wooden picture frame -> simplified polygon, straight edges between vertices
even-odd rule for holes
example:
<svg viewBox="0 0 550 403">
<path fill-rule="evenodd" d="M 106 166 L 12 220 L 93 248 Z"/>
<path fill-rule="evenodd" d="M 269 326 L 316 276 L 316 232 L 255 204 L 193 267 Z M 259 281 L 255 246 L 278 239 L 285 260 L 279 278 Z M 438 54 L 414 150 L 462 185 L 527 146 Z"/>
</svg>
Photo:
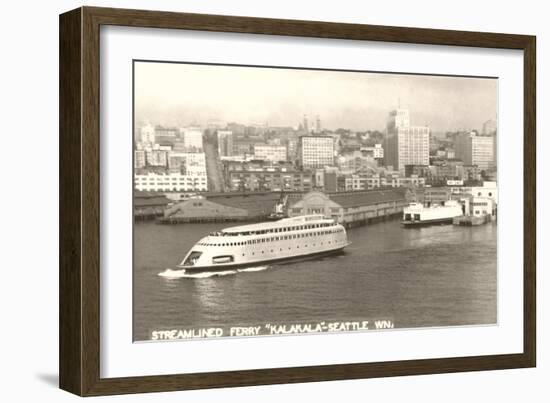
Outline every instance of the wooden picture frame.
<svg viewBox="0 0 550 403">
<path fill-rule="evenodd" d="M 535 149 L 536 95 L 536 42 L 534 36 L 366 25 L 193 14 L 152 11 L 83 7 L 60 15 L 60 275 L 60 340 L 60 388 L 81 396 L 101 395 L 319 381 L 533 367 L 536 362 L 536 307 L 535 271 L 536 263 L 536 153 Z M 523 257 L 524 298 L 523 353 L 498 355 L 317 366 L 118 378 L 100 378 L 100 281 L 99 272 L 100 222 L 99 119 L 100 29 L 102 25 L 199 30 L 226 33 L 243 33 L 441 45 L 524 50 L 524 82 L 524 234 Z"/>
</svg>

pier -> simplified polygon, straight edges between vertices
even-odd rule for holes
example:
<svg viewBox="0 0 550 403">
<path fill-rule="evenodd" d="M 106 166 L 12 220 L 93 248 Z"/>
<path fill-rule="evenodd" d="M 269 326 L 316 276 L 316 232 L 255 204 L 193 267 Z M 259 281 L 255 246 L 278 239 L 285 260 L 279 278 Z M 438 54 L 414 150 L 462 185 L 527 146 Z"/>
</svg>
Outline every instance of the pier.
<svg viewBox="0 0 550 403">
<path fill-rule="evenodd" d="M 262 192 L 238 193 L 220 193 L 204 194 L 199 197 L 184 200 L 165 206 L 162 214 L 156 217 L 158 223 L 165 224 L 261 221 L 268 220 L 275 209 L 280 209 L 284 216 L 292 217 L 311 214 L 322 214 L 333 219 L 348 228 L 370 224 L 400 217 L 404 207 L 408 205 L 411 196 L 409 190 L 403 188 L 359 191 L 337 192 L 324 193 L 319 191 L 303 192 Z M 159 211 L 154 209 L 155 214 Z"/>
<path fill-rule="evenodd" d="M 492 220 L 490 215 L 483 215 L 481 216 L 462 216 L 453 218 L 453 225 L 464 226 L 476 226 L 491 222 Z"/>
</svg>

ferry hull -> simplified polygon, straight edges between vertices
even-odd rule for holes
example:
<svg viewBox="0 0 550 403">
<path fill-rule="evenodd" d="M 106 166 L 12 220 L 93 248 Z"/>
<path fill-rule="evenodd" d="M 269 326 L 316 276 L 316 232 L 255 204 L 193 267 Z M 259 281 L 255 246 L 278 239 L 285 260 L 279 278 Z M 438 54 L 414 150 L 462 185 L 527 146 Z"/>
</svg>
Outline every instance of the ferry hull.
<svg viewBox="0 0 550 403">
<path fill-rule="evenodd" d="M 343 253 L 345 247 L 350 244 L 331 250 L 327 250 L 310 254 L 286 257 L 245 263 L 225 264 L 221 264 L 206 266 L 192 266 L 178 265 L 177 268 L 187 270 L 185 271 L 191 273 L 204 272 L 211 272 L 233 270 L 272 264 L 277 264 L 286 263 L 309 260 L 325 256 L 335 255 Z"/>
<path fill-rule="evenodd" d="M 405 227 L 417 227 L 435 225 L 452 224 L 453 222 L 453 217 L 445 217 L 447 218 L 442 218 L 427 220 L 406 221 L 402 221 L 401 224 Z"/>
</svg>

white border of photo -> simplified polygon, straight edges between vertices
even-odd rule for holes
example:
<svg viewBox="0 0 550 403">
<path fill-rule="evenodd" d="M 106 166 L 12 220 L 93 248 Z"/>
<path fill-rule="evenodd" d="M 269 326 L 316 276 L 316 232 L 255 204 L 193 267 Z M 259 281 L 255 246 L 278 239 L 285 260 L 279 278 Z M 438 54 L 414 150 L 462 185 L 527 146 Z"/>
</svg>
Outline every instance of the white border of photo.
<svg viewBox="0 0 550 403">
<path fill-rule="evenodd" d="M 523 51 L 390 43 L 176 30 L 102 26 L 100 36 L 101 61 L 100 74 L 101 213 L 100 234 L 100 376 L 104 378 L 335 364 L 519 353 L 523 352 Z M 498 137 L 499 203 L 498 242 L 498 324 L 491 326 L 472 326 L 308 335 L 207 339 L 189 341 L 132 343 L 132 230 L 133 226 L 132 193 L 132 63 L 134 59 L 271 66 L 499 77 Z"/>
</svg>

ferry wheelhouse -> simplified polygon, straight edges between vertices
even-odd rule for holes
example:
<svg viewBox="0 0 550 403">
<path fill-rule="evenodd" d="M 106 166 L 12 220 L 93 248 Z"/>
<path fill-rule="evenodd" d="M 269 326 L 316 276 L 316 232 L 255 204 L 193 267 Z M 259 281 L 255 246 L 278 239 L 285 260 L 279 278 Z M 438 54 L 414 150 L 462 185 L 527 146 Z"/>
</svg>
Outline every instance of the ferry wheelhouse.
<svg viewBox="0 0 550 403">
<path fill-rule="evenodd" d="M 212 233 L 198 241 L 188 252 L 178 267 L 190 271 L 228 270 L 233 268 L 250 267 L 257 265 L 297 259 L 307 258 L 340 252 L 348 245 L 347 235 L 344 227 L 333 220 L 320 215 L 308 215 L 267 222 L 227 228 L 217 232 Z"/>
</svg>

